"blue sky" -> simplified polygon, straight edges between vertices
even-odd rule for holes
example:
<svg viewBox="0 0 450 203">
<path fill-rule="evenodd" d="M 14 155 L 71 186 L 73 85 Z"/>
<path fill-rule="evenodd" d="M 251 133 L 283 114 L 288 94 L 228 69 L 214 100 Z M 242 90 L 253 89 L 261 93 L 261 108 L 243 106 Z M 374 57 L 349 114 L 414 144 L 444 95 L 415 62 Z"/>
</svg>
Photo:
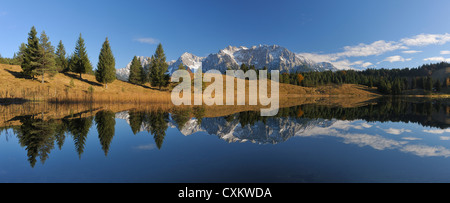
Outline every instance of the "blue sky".
<svg viewBox="0 0 450 203">
<path fill-rule="evenodd" d="M 293 0 L 231 0 L 225 1 L 213 0 L 115 1 L 94 0 L 60 1 L 41 0 L 37 1 L 1 0 L 0 5 L 0 54 L 10 58 L 22 42 L 26 42 L 28 32 L 33 24 L 40 33 L 44 29 L 54 46 L 62 39 L 68 53 L 72 53 L 78 36 L 82 32 L 91 61 L 96 68 L 100 49 L 105 37 L 109 38 L 116 60 L 116 68 L 124 68 L 134 55 L 151 57 L 159 42 L 163 44 L 168 60 L 175 60 L 186 51 L 199 56 L 215 53 L 229 45 L 236 46 L 250 46 L 262 44 L 283 46 L 293 52 L 302 54 L 314 60 L 331 62 L 339 68 L 392 68 L 415 67 L 421 64 L 445 60 L 450 62 L 450 1 L 446 0 L 358 0 L 311 0 L 307 1 Z"/>
</svg>

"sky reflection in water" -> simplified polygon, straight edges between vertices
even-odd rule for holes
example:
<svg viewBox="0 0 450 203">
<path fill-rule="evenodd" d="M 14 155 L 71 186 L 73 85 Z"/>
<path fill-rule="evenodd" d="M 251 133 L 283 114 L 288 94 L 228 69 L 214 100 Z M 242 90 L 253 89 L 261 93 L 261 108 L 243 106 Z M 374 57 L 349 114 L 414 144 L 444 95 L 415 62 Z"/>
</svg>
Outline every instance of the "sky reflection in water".
<svg viewBox="0 0 450 203">
<path fill-rule="evenodd" d="M 0 135 L 0 182 L 271 182 L 450 182 L 450 134 L 446 102 L 431 105 L 430 111 L 424 111 L 426 105 L 407 105 L 385 108 L 393 104 L 369 106 L 350 109 L 318 107 L 314 105 L 306 105 L 282 110 L 279 116 L 270 118 L 257 117 L 257 112 L 243 112 L 223 117 L 197 119 L 191 116 L 196 112 L 165 112 L 161 111 L 149 112 L 127 111 L 123 112 L 99 111 L 92 117 L 62 119 L 42 122 L 39 115 L 19 117 L 23 125 L 3 129 Z"/>
</svg>

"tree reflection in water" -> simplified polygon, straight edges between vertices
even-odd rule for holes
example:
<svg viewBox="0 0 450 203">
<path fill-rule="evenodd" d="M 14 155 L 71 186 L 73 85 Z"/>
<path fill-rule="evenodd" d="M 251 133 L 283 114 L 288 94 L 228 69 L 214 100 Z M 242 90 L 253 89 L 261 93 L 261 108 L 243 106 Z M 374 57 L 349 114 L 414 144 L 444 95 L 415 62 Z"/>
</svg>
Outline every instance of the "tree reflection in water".
<svg viewBox="0 0 450 203">
<path fill-rule="evenodd" d="M 253 127 L 257 124 L 271 125 L 278 119 L 290 118 L 295 122 L 313 121 L 318 119 L 356 120 L 364 120 L 370 122 L 402 122 L 406 123 L 413 122 L 424 126 L 445 129 L 450 128 L 450 100 L 446 99 L 421 101 L 405 101 L 405 99 L 389 97 L 369 104 L 351 108 L 338 107 L 310 104 L 280 109 L 279 114 L 274 117 L 261 117 L 259 111 L 242 112 L 229 115 L 219 118 L 208 118 L 204 107 L 192 107 L 174 108 L 170 111 L 160 110 L 145 111 L 133 110 L 128 110 L 128 122 L 134 135 L 145 129 L 153 137 L 157 148 L 161 150 L 165 138 L 169 123 L 182 131 L 191 119 L 196 118 L 196 125 L 204 129 L 217 133 L 224 126 L 231 124 L 239 124 L 243 127 Z M 75 145 L 75 149 L 80 159 L 84 151 L 88 134 L 92 130 L 94 120 L 102 149 L 107 157 L 115 132 L 116 112 L 108 110 L 100 110 L 93 114 L 78 114 L 67 116 L 61 119 L 46 119 L 44 114 L 17 116 L 13 119 L 20 121 L 21 125 L 1 127 L 4 129 L 12 128 L 19 141 L 20 145 L 25 148 L 30 165 L 34 167 L 38 157 L 43 165 L 49 157 L 50 151 L 55 148 L 55 144 L 61 149 L 67 137 L 71 136 Z M 211 121 L 221 119 L 222 124 Z M 288 138 L 294 135 L 288 135 L 282 141 Z"/>
</svg>

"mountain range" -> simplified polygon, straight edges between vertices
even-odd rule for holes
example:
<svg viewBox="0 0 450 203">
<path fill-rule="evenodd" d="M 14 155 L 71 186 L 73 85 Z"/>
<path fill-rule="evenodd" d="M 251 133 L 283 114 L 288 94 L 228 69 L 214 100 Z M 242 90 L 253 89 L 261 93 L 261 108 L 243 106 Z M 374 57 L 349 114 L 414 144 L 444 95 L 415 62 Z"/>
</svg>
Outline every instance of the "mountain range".
<svg viewBox="0 0 450 203">
<path fill-rule="evenodd" d="M 279 70 L 281 73 L 286 72 L 298 72 L 321 71 L 334 71 L 339 70 L 330 63 L 324 62 L 319 63 L 307 58 L 302 55 L 294 53 L 283 47 L 276 45 L 260 45 L 248 48 L 243 46 L 237 47 L 229 46 L 221 50 L 217 53 L 211 54 L 205 57 L 200 57 L 187 52 L 183 54 L 176 60 L 167 62 L 169 66 L 168 71 L 170 75 L 176 70 L 181 63 L 189 70 L 193 72 L 200 70 L 203 72 L 214 69 L 219 71 L 225 73 L 228 68 L 234 69 L 238 69 L 242 64 L 253 65 L 258 69 L 262 69 L 266 66 L 268 70 Z M 125 68 L 119 69 L 115 72 L 119 80 L 127 81 L 129 76 L 130 62 Z M 145 71 L 148 72 L 151 60 L 150 57 L 139 56 L 138 58 L 143 66 Z"/>
<path fill-rule="evenodd" d="M 251 125 L 241 125 L 239 119 L 234 117 L 229 121 L 225 117 L 203 118 L 200 125 L 196 118 L 191 118 L 183 126 L 179 126 L 170 115 L 167 125 L 171 128 L 175 128 L 179 130 L 182 135 L 189 136 L 199 132 L 203 132 L 211 135 L 215 135 L 224 140 L 230 143 L 235 142 L 249 142 L 261 144 L 276 144 L 281 143 L 297 135 L 305 134 L 307 132 L 317 127 L 328 127 L 334 124 L 336 120 L 319 119 L 297 118 L 274 117 L 268 118 L 266 122 L 259 121 Z M 129 114 L 126 110 L 125 112 L 119 112 L 115 114 L 116 118 L 125 120 L 130 125 L 130 118 Z M 150 127 L 146 123 L 142 123 L 138 132 L 149 131 Z"/>
</svg>

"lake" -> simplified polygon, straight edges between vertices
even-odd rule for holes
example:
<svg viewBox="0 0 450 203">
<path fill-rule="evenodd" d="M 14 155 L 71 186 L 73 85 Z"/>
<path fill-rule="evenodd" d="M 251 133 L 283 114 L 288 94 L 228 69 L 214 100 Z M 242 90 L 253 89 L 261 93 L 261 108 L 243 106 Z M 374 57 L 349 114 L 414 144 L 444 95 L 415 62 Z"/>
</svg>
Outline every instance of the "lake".
<svg viewBox="0 0 450 203">
<path fill-rule="evenodd" d="M 165 108 L 136 108 L 120 105 L 110 106 L 38 104 L 2 105 L 0 111 L 3 115 L 0 121 L 0 182 L 134 182 L 157 183 L 274 183 L 370 182 L 450 182 L 450 99 L 419 99 L 387 97 L 348 107 L 310 103 L 282 108 L 276 117 L 261 117 L 259 111 L 221 111 L 223 115 L 217 116 L 214 111 L 203 107 Z"/>
</svg>

